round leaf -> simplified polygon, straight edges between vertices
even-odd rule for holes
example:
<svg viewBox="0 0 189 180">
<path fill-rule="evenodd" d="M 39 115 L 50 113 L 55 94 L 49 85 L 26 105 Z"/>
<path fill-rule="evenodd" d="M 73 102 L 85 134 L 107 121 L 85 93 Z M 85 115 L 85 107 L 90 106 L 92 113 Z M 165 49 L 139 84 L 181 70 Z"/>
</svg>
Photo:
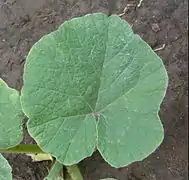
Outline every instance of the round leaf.
<svg viewBox="0 0 189 180">
<path fill-rule="evenodd" d="M 30 133 L 35 139 L 44 151 L 51 153 L 62 163 L 66 165 L 74 164 L 86 157 L 91 155 L 94 150 L 95 146 L 107 162 L 115 167 L 125 166 L 135 161 L 141 160 L 154 151 L 162 141 L 163 137 L 163 128 L 158 116 L 158 112 L 166 90 L 168 80 L 166 71 L 161 60 L 153 51 L 139 36 L 134 34 L 128 23 L 116 16 L 108 16 L 100 13 L 87 15 L 83 17 L 73 19 L 64 23 L 58 30 L 44 37 L 33 46 L 27 58 L 24 76 L 24 85 L 21 98 L 23 109 L 30 119 L 28 126 Z"/>
<path fill-rule="evenodd" d="M 0 179 L 3 180 L 12 180 L 12 173 L 11 172 L 12 170 L 7 160 L 0 154 Z"/>
<path fill-rule="evenodd" d="M 0 148 L 3 149 L 9 148 L 17 145 L 18 144 L 19 144 L 23 137 L 22 126 L 22 120 L 24 116 L 21 108 L 20 101 L 20 97 L 18 92 L 14 89 L 9 88 L 6 83 L 2 80 L 0 78 Z"/>
</svg>

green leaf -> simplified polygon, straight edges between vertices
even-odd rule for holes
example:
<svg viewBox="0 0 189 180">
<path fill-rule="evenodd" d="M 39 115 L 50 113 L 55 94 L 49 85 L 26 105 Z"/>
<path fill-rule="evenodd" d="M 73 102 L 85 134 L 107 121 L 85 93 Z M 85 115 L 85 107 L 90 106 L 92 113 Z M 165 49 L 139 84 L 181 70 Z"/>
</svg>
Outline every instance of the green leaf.
<svg viewBox="0 0 189 180">
<path fill-rule="evenodd" d="M 158 116 L 158 112 L 166 90 L 168 81 L 167 74 L 162 61 L 144 41 L 139 36 L 134 34 L 128 23 L 114 15 L 109 17 L 100 13 L 87 15 L 83 17 L 73 19 L 64 23 L 60 27 L 57 31 L 45 36 L 34 45 L 28 55 L 25 67 L 24 78 L 24 85 L 21 98 L 24 111 L 30 119 L 28 126 L 30 134 L 34 137 L 43 150 L 50 153 L 65 165 L 72 165 L 91 155 L 96 147 L 107 162 L 114 167 L 118 167 L 127 165 L 135 161 L 142 160 L 154 151 L 161 144 L 163 137 L 163 128 Z"/>
<path fill-rule="evenodd" d="M 48 176 L 47 177 L 46 176 L 44 180 L 64 180 L 62 173 L 63 175 L 63 165 L 57 161 L 53 164 L 53 165 L 50 171 L 49 172 Z"/>
<path fill-rule="evenodd" d="M 3 149 L 9 148 L 17 145 L 18 144 L 19 144 L 23 137 L 22 126 L 22 120 L 24 116 L 21 108 L 20 101 L 20 97 L 18 92 L 14 89 L 9 88 L 6 83 L 2 80 L 0 78 L 0 148 Z"/>
<path fill-rule="evenodd" d="M 12 173 L 11 172 L 12 170 L 7 160 L 0 154 L 0 179 L 3 180 L 12 180 Z"/>
</svg>

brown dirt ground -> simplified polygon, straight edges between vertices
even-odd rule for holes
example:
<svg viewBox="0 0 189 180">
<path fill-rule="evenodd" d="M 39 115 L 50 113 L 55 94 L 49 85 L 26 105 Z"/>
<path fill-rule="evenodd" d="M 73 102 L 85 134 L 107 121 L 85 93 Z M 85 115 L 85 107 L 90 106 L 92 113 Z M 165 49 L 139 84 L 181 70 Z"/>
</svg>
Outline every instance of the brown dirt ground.
<svg viewBox="0 0 189 180">
<path fill-rule="evenodd" d="M 112 168 L 96 153 L 90 158 L 85 159 L 79 164 L 86 180 L 96 180 L 107 177 L 113 177 L 119 180 L 187 180 L 188 157 L 187 150 L 187 135 L 188 115 L 187 111 L 188 105 L 187 96 L 188 98 L 187 69 L 188 64 L 187 57 L 187 40 L 188 36 L 187 11 L 187 0 L 152 0 L 148 1 L 144 0 L 141 7 L 137 8 L 136 6 L 139 1 L 135 0 L 117 0 L 113 12 L 117 14 L 122 13 L 125 6 L 132 3 L 135 6 L 129 8 L 126 15 L 121 17 L 133 25 L 134 31 L 140 35 L 155 49 L 165 43 L 167 47 L 157 52 L 164 62 L 170 78 L 168 90 L 160 112 L 160 115 L 165 128 L 165 139 L 161 146 L 150 156 L 141 162 L 131 164 L 128 167 L 117 169 Z M 10 86 L 20 90 L 22 86 L 22 78 L 24 62 L 28 52 L 32 45 L 42 36 L 56 29 L 62 23 L 70 18 L 94 12 L 101 12 L 108 13 L 108 6 L 106 0 L 0 0 L 0 77 L 6 81 Z M 14 180 L 42 180 L 47 171 L 45 166 L 49 162 L 35 163 L 31 162 L 31 158 L 21 155 L 6 155 L 13 168 Z M 26 131 L 26 134 L 23 142 L 33 142 Z"/>
</svg>

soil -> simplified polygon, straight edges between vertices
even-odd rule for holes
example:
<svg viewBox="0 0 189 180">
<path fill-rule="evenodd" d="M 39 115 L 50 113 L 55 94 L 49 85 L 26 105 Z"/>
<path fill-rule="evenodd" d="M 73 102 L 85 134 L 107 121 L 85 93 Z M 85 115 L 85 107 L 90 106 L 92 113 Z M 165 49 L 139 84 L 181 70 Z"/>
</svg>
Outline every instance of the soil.
<svg viewBox="0 0 189 180">
<path fill-rule="evenodd" d="M 134 163 L 125 168 L 115 169 L 109 166 L 100 156 L 98 152 L 95 152 L 92 157 L 84 160 L 79 164 L 85 180 L 99 180 L 100 178 L 113 177 L 119 180 L 187 180 L 188 164 L 187 144 L 188 106 L 188 83 L 187 79 L 188 75 L 187 66 L 188 66 L 187 53 L 188 24 L 187 23 L 187 0 L 159 0 L 141 1 L 141 7 L 136 7 L 140 0 L 117 0 L 112 10 L 113 14 L 118 14 L 122 13 L 127 4 L 127 8 L 126 14 L 121 17 L 128 21 L 133 27 L 134 31 L 150 44 L 152 48 L 156 49 L 165 44 L 167 45 L 163 48 L 156 52 L 163 60 L 169 75 L 169 84 L 166 96 L 160 110 L 160 115 L 164 125 L 165 131 L 165 135 L 164 142 L 156 151 L 143 161 Z M 89 13 L 96 12 L 100 12 L 109 13 L 107 0 L 11 0 L 0 0 L 0 77 L 6 81 L 8 85 L 19 90 L 21 89 L 23 82 L 22 80 L 23 68 L 27 54 L 33 44 L 42 36 L 58 28 L 58 26 L 66 20 Z M 46 174 L 48 162 L 43 162 L 37 163 L 31 161 L 30 156 L 18 155 L 5 155 L 13 168 L 13 178 L 16 180 L 42 180 Z M 26 131 L 23 143 L 32 143 L 33 141 L 29 136 Z M 133 4 L 133 6 L 128 6 L 128 4 Z"/>
</svg>

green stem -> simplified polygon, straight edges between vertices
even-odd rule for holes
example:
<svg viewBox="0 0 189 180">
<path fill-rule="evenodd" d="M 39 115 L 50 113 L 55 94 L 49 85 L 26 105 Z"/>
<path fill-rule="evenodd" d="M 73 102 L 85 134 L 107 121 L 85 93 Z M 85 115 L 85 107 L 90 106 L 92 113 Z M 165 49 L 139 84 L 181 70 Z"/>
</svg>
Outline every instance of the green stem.
<svg viewBox="0 0 189 180">
<path fill-rule="evenodd" d="M 74 165 L 70 166 L 66 166 L 69 176 L 70 174 L 71 180 L 83 180 L 83 178 L 79 169 L 77 165 Z"/>
<path fill-rule="evenodd" d="M 53 164 L 53 165 L 50 170 L 48 174 L 48 176 L 43 180 L 56 180 L 54 179 L 59 180 L 64 180 L 63 175 L 63 165 L 57 161 L 56 160 Z"/>
<path fill-rule="evenodd" d="M 6 149 L 0 149 L 0 153 L 18 153 L 33 154 L 38 154 L 40 153 L 45 154 L 49 154 L 44 152 L 43 152 L 37 144 L 21 144 L 19 145 L 18 145 L 14 147 Z"/>
<path fill-rule="evenodd" d="M 40 147 L 36 144 L 21 144 L 19 145 L 18 145 L 14 147 L 6 149 L 0 149 L 0 153 L 16 153 L 33 154 L 49 154 L 44 152 L 43 152 Z M 76 164 L 71 166 L 66 166 L 67 170 L 68 173 L 71 178 L 71 180 L 83 180 L 83 178 L 79 169 Z M 60 166 L 57 167 L 60 168 Z"/>
</svg>

